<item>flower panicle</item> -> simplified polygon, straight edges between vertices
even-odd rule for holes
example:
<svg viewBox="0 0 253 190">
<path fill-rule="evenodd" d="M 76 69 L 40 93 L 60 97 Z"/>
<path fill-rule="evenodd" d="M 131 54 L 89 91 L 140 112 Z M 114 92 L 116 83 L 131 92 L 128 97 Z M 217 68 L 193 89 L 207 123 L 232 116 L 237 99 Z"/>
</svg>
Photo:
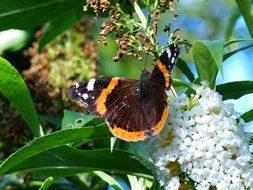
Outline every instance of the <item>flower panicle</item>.
<svg viewBox="0 0 253 190">
<path fill-rule="evenodd" d="M 252 189 L 253 185 L 253 166 L 251 165 L 253 158 L 249 151 L 248 139 L 244 131 L 245 124 L 241 119 L 237 119 L 239 115 L 234 109 L 232 104 L 225 104 L 222 100 L 222 96 L 208 87 L 205 82 L 196 91 L 196 95 L 192 95 L 189 99 L 185 94 L 177 97 L 171 102 L 171 109 L 168 121 L 169 126 L 172 129 L 163 131 L 150 143 L 151 155 L 156 166 L 160 183 L 166 189 L 181 189 L 183 185 L 193 185 L 198 190 L 207 190 L 214 186 L 217 190 L 228 189 Z M 160 140 L 165 136 L 173 137 L 169 144 Z M 173 163 L 181 170 L 175 174 L 175 167 L 172 167 Z M 184 173 L 188 176 L 185 178 L 181 178 Z"/>
<path fill-rule="evenodd" d="M 118 46 L 118 51 L 113 60 L 117 61 L 121 58 L 126 55 L 134 55 L 138 60 L 142 60 L 142 53 L 146 54 L 151 53 L 156 59 L 159 52 L 158 44 L 156 38 L 158 25 L 160 18 L 161 13 L 163 13 L 167 10 L 169 10 L 175 15 L 174 0 L 160 0 L 155 3 L 151 4 L 152 1 L 143 1 L 131 0 L 127 3 L 123 3 L 123 1 L 115 1 L 115 3 L 111 3 L 107 0 L 87 0 L 87 3 L 84 7 L 84 11 L 87 11 L 90 7 L 95 13 L 97 18 L 103 13 L 108 13 L 108 16 L 103 23 L 100 28 L 99 38 L 99 42 L 106 45 L 106 38 L 109 34 L 113 33 L 116 37 L 116 42 Z M 144 6 L 146 5 L 148 9 L 148 15 L 147 17 L 143 14 L 141 9 L 138 4 L 139 3 Z"/>
<path fill-rule="evenodd" d="M 108 8 L 109 10 L 110 5 L 110 1 L 108 0 L 89 0 L 85 1 L 88 3 L 84 6 L 83 5 L 83 10 L 84 12 L 88 10 L 89 7 L 93 9 L 95 14 L 96 14 L 96 18 L 98 18 L 100 13 L 102 13 L 106 11 Z"/>
</svg>

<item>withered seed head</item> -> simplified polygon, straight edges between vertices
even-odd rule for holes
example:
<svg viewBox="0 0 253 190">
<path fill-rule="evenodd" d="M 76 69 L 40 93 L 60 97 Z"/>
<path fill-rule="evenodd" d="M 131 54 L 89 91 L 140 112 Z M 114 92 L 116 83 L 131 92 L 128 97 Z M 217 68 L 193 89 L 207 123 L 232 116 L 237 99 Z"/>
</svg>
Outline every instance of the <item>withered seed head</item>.
<svg viewBox="0 0 253 190">
<path fill-rule="evenodd" d="M 87 11 L 88 10 L 88 6 L 89 7 L 93 8 L 94 12 L 95 13 L 97 18 L 98 18 L 99 13 L 103 13 L 104 12 L 108 9 L 110 5 L 110 1 L 106 0 L 87 0 L 86 2 L 88 3 L 84 6 L 83 7 L 83 11 Z"/>
<path fill-rule="evenodd" d="M 140 60 L 143 52 L 147 54 L 150 53 L 156 58 L 157 58 L 159 54 L 158 50 L 158 46 L 156 38 L 157 33 L 157 29 L 160 18 L 161 13 L 170 10 L 176 17 L 176 14 L 173 3 L 177 0 L 158 0 L 157 7 L 151 8 L 148 13 L 151 19 L 147 26 L 143 27 L 144 24 L 138 19 L 133 16 L 134 14 L 125 11 L 124 6 L 122 6 L 122 1 L 118 0 L 115 0 L 114 3 L 111 3 L 107 0 L 87 0 L 87 5 L 84 6 L 84 10 L 86 11 L 88 7 L 92 8 L 98 17 L 99 13 L 106 11 L 108 12 L 108 16 L 100 28 L 101 30 L 99 34 L 99 42 L 106 45 L 106 38 L 109 33 L 114 33 L 116 37 L 116 42 L 118 45 L 118 51 L 116 55 L 112 60 L 117 61 L 125 55 L 133 55 Z M 128 0 L 129 6 L 131 7 L 133 3 L 138 0 Z"/>
</svg>

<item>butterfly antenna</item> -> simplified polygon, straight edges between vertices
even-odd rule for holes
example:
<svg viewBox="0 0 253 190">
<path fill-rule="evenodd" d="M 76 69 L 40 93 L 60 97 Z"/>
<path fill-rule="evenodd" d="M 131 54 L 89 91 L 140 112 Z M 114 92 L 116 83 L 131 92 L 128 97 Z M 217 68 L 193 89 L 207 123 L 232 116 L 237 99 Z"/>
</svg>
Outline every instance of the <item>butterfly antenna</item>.
<svg viewBox="0 0 253 190">
<path fill-rule="evenodd" d="M 147 62 L 149 54 L 149 53 L 147 53 L 144 64 L 144 69 L 140 68 L 137 64 L 137 68 L 141 70 L 142 72 L 144 70 L 145 71 L 147 66 Z M 149 50 L 147 51 L 149 52 Z"/>
</svg>

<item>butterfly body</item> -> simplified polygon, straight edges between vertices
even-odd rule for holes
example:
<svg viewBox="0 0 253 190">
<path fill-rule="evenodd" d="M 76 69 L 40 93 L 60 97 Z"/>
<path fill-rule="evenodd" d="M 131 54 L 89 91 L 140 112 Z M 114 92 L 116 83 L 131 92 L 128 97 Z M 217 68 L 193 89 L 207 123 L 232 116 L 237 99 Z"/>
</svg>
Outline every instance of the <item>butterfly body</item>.
<svg viewBox="0 0 253 190">
<path fill-rule="evenodd" d="M 140 78 L 139 82 L 140 96 L 144 99 L 145 99 L 149 98 L 150 94 L 151 86 L 151 75 L 149 71 L 144 70 Z"/>
<path fill-rule="evenodd" d="M 139 80 L 120 78 L 119 77 L 91 79 L 87 81 L 76 83 L 69 88 L 68 93 L 71 99 L 79 101 L 84 104 L 88 111 L 92 114 L 104 118 L 114 136 L 127 141 L 138 141 L 154 135 L 160 132 L 164 126 L 169 112 L 166 93 L 165 89 L 169 89 L 171 84 L 170 71 L 175 63 L 177 57 L 179 53 L 179 48 L 175 45 L 171 45 L 168 49 L 169 52 L 164 52 L 156 63 L 155 67 L 151 73 L 145 70 L 143 71 Z"/>
</svg>

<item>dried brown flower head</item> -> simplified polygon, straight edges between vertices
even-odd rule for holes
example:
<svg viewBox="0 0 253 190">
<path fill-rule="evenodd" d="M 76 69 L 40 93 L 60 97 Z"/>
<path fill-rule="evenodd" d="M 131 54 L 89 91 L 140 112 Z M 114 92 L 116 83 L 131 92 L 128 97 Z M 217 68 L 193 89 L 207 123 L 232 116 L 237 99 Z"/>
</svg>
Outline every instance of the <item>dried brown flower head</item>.
<svg viewBox="0 0 253 190">
<path fill-rule="evenodd" d="M 180 0 L 159 0 L 159 9 L 161 12 L 162 13 L 166 11 L 166 10 L 170 10 L 174 15 L 174 17 L 177 17 L 178 16 L 176 12 L 174 4 L 172 4 L 176 1 L 177 2 Z"/>
<path fill-rule="evenodd" d="M 106 0 L 87 0 L 86 2 L 88 3 L 84 6 L 83 7 L 83 11 L 87 11 L 89 6 L 90 7 L 94 10 L 94 14 L 95 13 L 97 18 L 98 18 L 98 14 L 101 13 L 105 12 L 109 7 L 110 5 L 110 1 Z"/>
<path fill-rule="evenodd" d="M 110 4 L 108 1 L 87 0 L 87 4 L 85 7 L 85 11 L 89 7 L 93 8 L 98 18 L 100 12 L 101 13 L 107 11 L 108 15 L 106 19 L 103 23 L 100 28 L 101 30 L 99 34 L 99 42 L 106 45 L 106 38 L 110 33 L 114 33 L 116 37 L 116 42 L 119 48 L 117 53 L 113 60 L 117 61 L 125 55 L 133 55 L 140 60 L 143 52 L 147 54 L 150 53 L 157 59 L 159 54 L 158 46 L 156 38 L 158 25 L 160 18 L 161 13 L 163 13 L 167 10 L 169 10 L 176 16 L 175 8 L 173 3 L 177 0 L 158 0 L 157 3 L 152 3 L 152 1 L 143 1 L 132 0 L 120 1 L 116 0 L 115 2 Z M 143 13 L 141 8 L 138 4 L 138 2 L 142 4 L 147 6 L 148 13 L 148 17 Z"/>
</svg>

